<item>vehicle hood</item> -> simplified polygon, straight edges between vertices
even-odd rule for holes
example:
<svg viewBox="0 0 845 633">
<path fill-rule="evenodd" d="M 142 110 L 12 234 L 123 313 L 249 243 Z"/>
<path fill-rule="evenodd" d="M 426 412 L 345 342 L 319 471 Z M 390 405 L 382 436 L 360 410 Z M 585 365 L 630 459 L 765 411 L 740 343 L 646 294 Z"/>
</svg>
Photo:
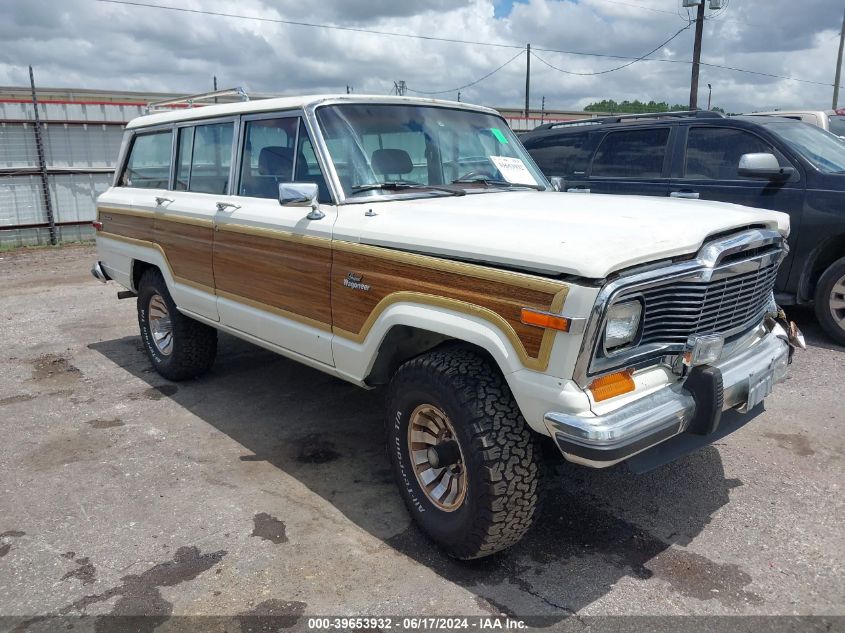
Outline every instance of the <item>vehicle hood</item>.
<svg viewBox="0 0 845 633">
<path fill-rule="evenodd" d="M 786 236 L 789 230 L 789 218 L 787 214 L 719 202 L 650 197 L 528 191 L 500 191 L 462 196 L 389 201 L 344 207 L 343 213 L 370 210 L 357 237 L 363 243 L 529 270 L 547 274 L 568 274 L 597 279 L 605 278 L 614 271 L 649 262 L 697 252 L 708 236 L 753 225 L 776 229 Z"/>
</svg>

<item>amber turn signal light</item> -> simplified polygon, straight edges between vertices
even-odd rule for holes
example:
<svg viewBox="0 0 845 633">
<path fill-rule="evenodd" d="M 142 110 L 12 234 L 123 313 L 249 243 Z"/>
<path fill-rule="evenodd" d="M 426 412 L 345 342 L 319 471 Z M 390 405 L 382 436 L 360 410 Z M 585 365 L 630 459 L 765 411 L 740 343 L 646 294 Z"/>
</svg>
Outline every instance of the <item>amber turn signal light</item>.
<svg viewBox="0 0 845 633">
<path fill-rule="evenodd" d="M 565 332 L 569 331 L 571 323 L 570 319 L 562 316 L 528 308 L 522 308 L 521 313 L 521 322 L 524 324 L 542 328 L 559 330 Z"/>
<path fill-rule="evenodd" d="M 589 388 L 593 394 L 594 399 L 597 403 L 635 390 L 635 384 L 630 370 L 625 370 L 597 378 L 591 383 Z"/>
</svg>

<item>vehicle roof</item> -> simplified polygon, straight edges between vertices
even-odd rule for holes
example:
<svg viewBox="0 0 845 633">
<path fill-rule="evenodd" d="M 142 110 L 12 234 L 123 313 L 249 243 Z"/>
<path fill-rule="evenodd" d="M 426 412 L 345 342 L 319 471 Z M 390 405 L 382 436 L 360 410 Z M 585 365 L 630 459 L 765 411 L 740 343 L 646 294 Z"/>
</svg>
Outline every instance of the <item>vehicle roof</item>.
<svg viewBox="0 0 845 633">
<path fill-rule="evenodd" d="M 487 107 L 452 101 L 427 98 L 381 95 L 322 94 L 262 99 L 232 103 L 208 105 L 149 114 L 134 119 L 128 123 L 127 128 L 137 128 L 163 124 L 173 122 L 269 111 L 297 109 L 331 103 L 407 104 L 430 105 L 477 111 L 501 116 L 496 110 Z"/>
<path fill-rule="evenodd" d="M 742 116 L 772 116 L 795 115 L 813 114 L 814 115 L 834 115 L 836 114 L 834 110 L 797 110 L 787 110 L 767 111 L 747 113 Z"/>
<path fill-rule="evenodd" d="M 575 124 L 569 124 L 539 127 L 520 136 L 522 140 L 529 140 L 532 136 L 541 137 L 554 134 L 581 133 L 594 131 L 632 128 L 644 126 L 664 126 L 698 124 L 726 126 L 730 127 L 757 128 L 776 122 L 794 122 L 794 120 L 772 116 L 768 117 L 745 115 L 738 115 L 727 117 L 694 117 L 640 118 L 618 121 L 609 121 L 595 118 L 595 123 L 590 124 L 590 119 L 579 121 Z"/>
</svg>

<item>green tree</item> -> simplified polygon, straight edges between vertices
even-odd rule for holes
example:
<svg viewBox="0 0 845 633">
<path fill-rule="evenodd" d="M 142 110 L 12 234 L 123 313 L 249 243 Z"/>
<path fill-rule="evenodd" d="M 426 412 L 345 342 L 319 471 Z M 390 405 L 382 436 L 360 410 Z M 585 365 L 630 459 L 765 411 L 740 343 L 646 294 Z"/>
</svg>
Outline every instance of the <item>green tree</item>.
<svg viewBox="0 0 845 633">
<path fill-rule="evenodd" d="M 639 100 L 625 100 L 620 102 L 610 99 L 607 99 L 588 104 L 583 110 L 590 112 L 607 112 L 613 114 L 619 113 L 632 114 L 675 111 L 682 111 L 688 109 L 688 105 L 678 104 L 671 105 L 664 101 L 658 102 L 652 100 L 648 102 L 643 102 Z M 724 112 L 721 108 L 713 107 L 714 111 Z"/>
</svg>

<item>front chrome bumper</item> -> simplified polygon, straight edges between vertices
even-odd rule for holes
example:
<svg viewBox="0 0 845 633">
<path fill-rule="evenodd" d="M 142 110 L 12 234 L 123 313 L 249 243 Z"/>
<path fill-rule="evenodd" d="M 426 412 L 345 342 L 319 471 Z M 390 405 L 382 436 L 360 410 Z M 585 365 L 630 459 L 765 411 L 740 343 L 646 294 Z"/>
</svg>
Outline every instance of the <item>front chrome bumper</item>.
<svg viewBox="0 0 845 633">
<path fill-rule="evenodd" d="M 567 460 L 598 468 L 613 465 L 687 431 L 696 414 L 696 399 L 684 386 L 683 381 L 662 388 L 633 402 L 602 416 L 582 416 L 553 412 L 545 414 L 544 421 L 550 434 Z M 749 389 L 771 374 L 775 384 L 785 380 L 789 358 L 789 349 L 786 333 L 777 324 L 774 330 L 752 346 L 715 365 L 721 372 L 722 380 L 723 410 L 735 409 L 746 414 Z"/>
</svg>

